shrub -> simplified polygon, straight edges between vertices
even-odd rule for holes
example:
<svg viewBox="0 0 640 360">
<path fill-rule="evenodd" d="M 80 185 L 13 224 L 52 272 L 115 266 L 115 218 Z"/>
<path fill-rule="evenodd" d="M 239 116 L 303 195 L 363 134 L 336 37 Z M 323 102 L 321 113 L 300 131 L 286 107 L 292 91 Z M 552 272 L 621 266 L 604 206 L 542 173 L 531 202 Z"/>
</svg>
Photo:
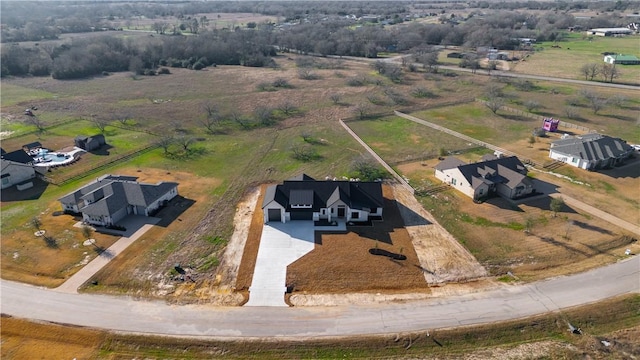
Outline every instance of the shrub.
<svg viewBox="0 0 640 360">
<path fill-rule="evenodd" d="M 158 70 L 158 74 L 170 74 L 170 70 L 167 68 L 161 68 Z"/>
</svg>

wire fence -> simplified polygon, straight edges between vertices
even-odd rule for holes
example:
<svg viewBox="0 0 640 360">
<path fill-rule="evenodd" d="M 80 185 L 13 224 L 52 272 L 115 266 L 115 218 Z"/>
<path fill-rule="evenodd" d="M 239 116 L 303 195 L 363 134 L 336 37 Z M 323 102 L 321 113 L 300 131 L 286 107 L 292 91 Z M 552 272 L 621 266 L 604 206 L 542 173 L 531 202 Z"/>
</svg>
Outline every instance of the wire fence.
<svg viewBox="0 0 640 360">
<path fill-rule="evenodd" d="M 402 113 L 398 111 L 393 112 L 398 116 L 406 119 L 429 127 L 434 129 L 448 134 L 478 145 L 509 156 L 517 156 L 524 163 L 532 166 L 536 166 L 536 164 L 533 160 L 520 156 L 513 152 L 485 142 L 468 136 L 441 126 L 407 114 Z"/>
<path fill-rule="evenodd" d="M 343 120 L 339 120 L 339 122 L 351 136 L 363 146 L 374 158 L 377 161 L 399 182 L 414 195 L 415 191 L 405 178 L 400 175 L 388 164 L 370 147 L 351 129 L 348 126 Z"/>
</svg>

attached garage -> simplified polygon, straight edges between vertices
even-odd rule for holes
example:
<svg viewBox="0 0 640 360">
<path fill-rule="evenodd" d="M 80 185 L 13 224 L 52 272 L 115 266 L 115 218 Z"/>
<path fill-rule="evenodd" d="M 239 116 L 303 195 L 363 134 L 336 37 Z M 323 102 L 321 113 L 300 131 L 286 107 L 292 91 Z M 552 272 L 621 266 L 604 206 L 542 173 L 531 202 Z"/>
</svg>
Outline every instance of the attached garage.
<svg viewBox="0 0 640 360">
<path fill-rule="evenodd" d="M 290 216 L 291 220 L 312 220 L 313 218 L 313 212 L 310 208 L 309 211 L 291 211 Z"/>
<path fill-rule="evenodd" d="M 281 221 L 281 210 L 279 209 L 268 209 L 268 221 Z"/>
</svg>

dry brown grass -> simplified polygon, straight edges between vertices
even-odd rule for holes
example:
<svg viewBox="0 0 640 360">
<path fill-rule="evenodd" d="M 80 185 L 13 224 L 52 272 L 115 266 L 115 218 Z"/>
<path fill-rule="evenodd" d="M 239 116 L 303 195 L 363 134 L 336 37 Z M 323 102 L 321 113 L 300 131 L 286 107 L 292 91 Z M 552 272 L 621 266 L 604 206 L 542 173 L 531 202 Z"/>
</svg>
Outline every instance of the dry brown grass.
<svg viewBox="0 0 640 360">
<path fill-rule="evenodd" d="M 122 290 L 131 291 L 137 294 L 141 291 L 148 291 L 152 293 L 158 290 L 155 286 L 164 279 L 167 273 L 175 264 L 165 264 L 167 252 L 172 252 L 182 240 L 182 236 L 190 232 L 198 223 L 210 205 L 209 191 L 220 184 L 220 179 L 199 177 L 189 173 L 156 169 L 146 169 L 142 171 L 135 168 L 118 169 L 118 174 L 140 176 L 139 181 L 151 182 L 164 181 L 174 181 L 179 183 L 178 190 L 181 197 L 186 199 L 174 204 L 179 208 L 175 209 L 165 208 L 156 215 L 160 218 L 178 216 L 171 223 L 167 224 L 162 221 L 159 225 L 155 226 L 132 244 L 126 251 L 112 261 L 95 275 L 94 279 L 98 282 L 98 286 L 89 286 L 86 290 L 93 291 L 121 292 Z M 201 239 L 202 250 L 208 249 L 207 243 Z M 195 252 L 200 249 L 193 245 L 191 249 Z M 157 257 L 162 260 L 153 260 Z"/>
<path fill-rule="evenodd" d="M 68 359 L 74 357 L 81 359 L 132 359 L 187 358 L 192 359 L 233 358 L 286 359 L 315 358 L 415 358 L 454 359 L 547 357 L 552 358 L 629 359 L 640 355 L 640 347 L 637 341 L 640 331 L 638 324 L 638 295 L 627 295 L 598 303 L 565 310 L 561 312 L 500 323 L 425 332 L 394 334 L 378 336 L 359 336 L 336 339 L 308 339 L 304 341 L 229 341 L 153 336 L 143 336 L 109 333 L 96 330 L 45 323 L 37 323 L 3 316 L 1 320 L 2 338 L 0 353 L 3 359 Z M 584 334 L 580 336 L 571 334 L 567 330 L 567 321 L 582 328 Z M 610 346 L 604 346 L 600 340 L 610 341 Z"/>
<path fill-rule="evenodd" d="M 98 354 L 99 348 L 105 339 L 105 332 L 83 328 L 78 328 L 47 323 L 32 322 L 19 319 L 2 316 L 1 323 L 2 342 L 0 344 L 0 356 L 4 359 L 23 360 L 40 359 L 94 359 Z"/>
<path fill-rule="evenodd" d="M 555 217 L 550 209 L 548 197 L 533 199 L 522 203 L 516 206 L 500 198 L 495 198 L 481 204 L 474 203 L 470 198 L 450 188 L 446 192 L 436 193 L 429 203 L 434 205 L 431 211 L 437 218 L 444 212 L 451 213 L 450 223 L 455 225 L 454 229 L 448 229 L 461 238 L 465 245 L 493 275 L 502 275 L 510 271 L 523 280 L 533 280 L 583 271 L 614 262 L 622 258 L 625 249 L 629 248 L 635 253 L 640 252 L 640 246 L 630 234 L 605 221 L 566 207 Z M 422 179 L 424 186 L 441 184 L 433 175 L 433 167 L 438 161 L 432 160 L 425 162 L 406 164 L 399 166 L 400 170 L 411 179 Z M 523 232 L 522 226 L 529 217 L 535 222 L 529 235 Z M 586 200 L 593 193 L 581 192 L 577 198 Z M 497 224 L 486 223 L 483 219 Z M 518 225 L 512 228 L 508 224 Z"/>
</svg>

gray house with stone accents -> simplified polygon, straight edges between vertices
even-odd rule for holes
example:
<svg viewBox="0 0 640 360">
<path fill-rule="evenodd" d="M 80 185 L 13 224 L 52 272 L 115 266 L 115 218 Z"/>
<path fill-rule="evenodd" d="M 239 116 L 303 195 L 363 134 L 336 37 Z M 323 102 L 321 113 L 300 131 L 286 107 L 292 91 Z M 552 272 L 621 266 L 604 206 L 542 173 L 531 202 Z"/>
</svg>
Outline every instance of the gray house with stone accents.
<svg viewBox="0 0 640 360">
<path fill-rule="evenodd" d="M 93 182 L 59 199 L 65 212 L 82 214 L 83 221 L 93 225 L 104 226 L 114 225 L 125 217 L 130 214 L 150 216 L 169 201 L 178 195 L 177 182 L 160 182 L 156 184 L 141 183 L 136 181 L 137 177 L 114 175 L 106 175 Z"/>
</svg>

